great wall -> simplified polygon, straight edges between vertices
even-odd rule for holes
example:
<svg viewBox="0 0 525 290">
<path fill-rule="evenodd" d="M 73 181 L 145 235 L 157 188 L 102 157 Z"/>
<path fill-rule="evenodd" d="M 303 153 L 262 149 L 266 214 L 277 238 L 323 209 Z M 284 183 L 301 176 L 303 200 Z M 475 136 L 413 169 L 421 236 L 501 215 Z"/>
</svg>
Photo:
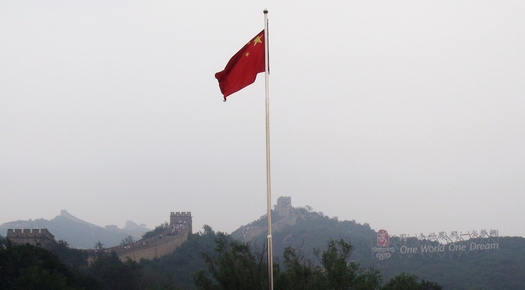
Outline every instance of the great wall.
<svg viewBox="0 0 525 290">
<path fill-rule="evenodd" d="M 110 254 L 113 250 L 122 261 L 129 259 L 137 262 L 141 259 L 152 259 L 161 257 L 172 253 L 185 242 L 192 233 L 192 219 L 191 212 L 170 212 L 170 222 L 165 231 L 152 237 L 113 247 L 102 249 Z M 47 248 L 56 242 L 53 235 L 46 229 L 8 229 L 7 238 L 14 244 L 29 244 L 40 247 Z M 277 219 L 272 225 L 275 231 L 280 230 L 286 226 L 295 224 L 300 215 L 291 205 L 291 197 L 278 197 L 275 209 Z M 266 226 L 252 226 L 241 226 L 235 233 L 234 237 L 242 241 L 247 242 L 253 238 L 262 234 L 266 231 Z M 83 250 L 88 253 L 88 262 L 93 261 L 97 254 L 97 250 Z"/>
<path fill-rule="evenodd" d="M 113 251 L 116 252 L 117 256 L 123 261 L 130 259 L 137 262 L 141 259 L 152 259 L 161 257 L 170 254 L 184 243 L 192 233 L 192 219 L 191 212 L 171 212 L 169 226 L 161 233 L 146 239 L 141 239 L 128 244 L 102 249 L 109 253 Z M 13 245 L 22 244 L 28 244 L 39 247 L 45 248 L 49 248 L 56 242 L 53 235 L 46 229 L 8 229 L 7 238 Z M 88 262 L 92 262 L 97 254 L 97 250 L 84 250 L 88 255 Z"/>
</svg>

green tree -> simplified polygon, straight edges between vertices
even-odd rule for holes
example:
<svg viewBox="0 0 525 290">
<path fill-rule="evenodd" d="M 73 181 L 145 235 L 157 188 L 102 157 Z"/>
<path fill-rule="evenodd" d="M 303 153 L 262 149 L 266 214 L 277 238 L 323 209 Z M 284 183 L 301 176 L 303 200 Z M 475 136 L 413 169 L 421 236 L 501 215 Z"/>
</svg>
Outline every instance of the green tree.
<svg viewBox="0 0 525 290">
<path fill-rule="evenodd" d="M 378 271 L 371 269 L 361 269 L 357 263 L 348 261 L 352 251 L 352 246 L 343 240 L 335 241 L 331 240 L 325 252 L 318 249 L 314 250 L 321 264 L 314 267 L 310 261 L 304 261 L 302 255 L 291 248 L 286 248 L 283 257 L 284 271 L 281 271 L 279 264 L 274 263 L 274 289 L 321 289 L 348 290 L 352 289 L 367 290 L 380 289 L 381 277 Z M 266 289 L 268 280 L 267 272 L 266 253 L 265 249 L 257 251 L 249 244 L 240 243 L 221 233 L 216 240 L 215 254 L 203 254 L 209 271 L 199 271 L 195 277 L 195 283 L 198 289 L 208 290 L 231 289 Z"/>
<path fill-rule="evenodd" d="M 0 249 L 5 249 L 7 246 L 7 239 L 0 235 Z"/>
<path fill-rule="evenodd" d="M 166 221 L 158 226 L 156 226 L 154 230 L 147 232 L 142 235 L 142 239 L 147 239 L 163 233 L 164 232 L 169 228 L 169 225 Z"/>
<path fill-rule="evenodd" d="M 33 265 L 28 267 L 20 269 L 18 277 L 14 281 L 13 285 L 13 289 L 63 289 L 67 290 L 70 289 L 72 290 L 76 288 L 68 285 L 67 280 L 67 276 L 57 270 L 53 270 L 47 269 L 37 265 Z"/>
<path fill-rule="evenodd" d="M 122 240 L 120 244 L 122 246 L 124 246 L 132 244 L 134 241 L 133 237 L 130 234 L 129 236 Z"/>
<path fill-rule="evenodd" d="M 441 285 L 435 282 L 428 281 L 422 280 L 419 284 L 418 290 L 442 290 L 443 288 Z"/>
<path fill-rule="evenodd" d="M 82 251 L 77 249 L 71 249 L 68 244 L 68 243 L 62 240 L 58 240 L 60 241 L 51 244 L 48 248 L 48 250 L 55 254 L 59 259 L 63 263 L 69 266 L 74 267 L 81 267 L 83 268 L 88 266 L 87 259 L 88 255 L 87 252 Z"/>
<path fill-rule="evenodd" d="M 283 256 L 283 264 L 286 271 L 280 272 L 280 274 L 275 276 L 275 288 L 282 289 L 299 290 L 304 289 L 308 289 L 317 282 L 314 269 L 312 265 L 311 261 L 305 261 L 301 252 L 296 251 L 290 247 L 286 247 Z"/>
<path fill-rule="evenodd" d="M 419 286 L 416 275 L 406 274 L 407 273 L 403 273 L 399 275 L 398 275 L 391 279 L 383 286 L 382 290 L 418 290 Z"/>
<path fill-rule="evenodd" d="M 98 241 L 95 245 L 94 247 L 95 251 L 95 260 L 97 260 L 101 258 L 107 254 L 108 254 L 107 250 L 105 249 L 104 244 L 100 241 Z"/>
<path fill-rule="evenodd" d="M 8 247 L 4 249 L 0 249 L 0 289 L 71 289 L 80 288 L 80 284 L 75 275 L 67 266 L 60 262 L 57 256 L 47 250 L 29 245 L 17 245 Z"/>
<path fill-rule="evenodd" d="M 319 249 L 315 249 L 314 253 L 318 258 L 322 266 L 317 273 L 321 276 L 320 283 L 324 289 L 333 289 L 337 290 L 352 289 L 379 289 L 382 281 L 380 274 L 377 270 L 371 269 L 362 269 L 358 263 L 354 262 L 348 262 L 353 250 L 353 246 L 342 239 L 336 241 L 330 239 L 326 250 L 321 252 Z"/>
<path fill-rule="evenodd" d="M 348 265 L 347 262 L 353 250 L 353 246 L 342 239 L 338 241 L 331 240 L 329 241 L 327 250 L 321 252 L 319 249 L 315 249 L 314 251 L 324 270 L 319 272 L 325 282 L 327 289 L 341 290 L 350 288 L 355 278 L 355 269 L 354 265 Z"/>
<path fill-rule="evenodd" d="M 210 290 L 222 289 L 227 290 L 236 289 L 240 290 L 261 289 L 266 289 L 268 286 L 266 255 L 266 250 L 258 251 L 254 250 L 250 244 L 245 244 L 235 240 L 225 234 L 219 233 L 216 243 L 215 254 L 202 253 L 208 267 L 209 275 L 203 270 L 198 272 L 195 278 L 195 284 L 197 289 Z"/>
<path fill-rule="evenodd" d="M 142 259 L 139 264 L 143 266 L 142 271 L 142 287 L 146 289 L 153 287 L 163 287 L 166 285 L 173 285 L 182 289 L 195 289 L 195 283 L 194 279 L 197 272 L 202 269 L 206 269 L 207 266 L 201 253 L 205 252 L 211 254 L 216 245 L 215 241 L 218 236 L 209 225 L 204 225 L 202 230 L 189 236 L 187 241 L 185 242 L 171 254 L 154 260 L 148 260 Z"/>
<path fill-rule="evenodd" d="M 127 290 L 139 289 L 140 283 L 141 266 L 128 258 L 127 262 L 122 262 L 114 251 L 109 254 L 100 256 L 91 264 L 89 269 L 90 273 L 99 279 L 107 289 L 120 290 L 118 289 Z"/>
</svg>

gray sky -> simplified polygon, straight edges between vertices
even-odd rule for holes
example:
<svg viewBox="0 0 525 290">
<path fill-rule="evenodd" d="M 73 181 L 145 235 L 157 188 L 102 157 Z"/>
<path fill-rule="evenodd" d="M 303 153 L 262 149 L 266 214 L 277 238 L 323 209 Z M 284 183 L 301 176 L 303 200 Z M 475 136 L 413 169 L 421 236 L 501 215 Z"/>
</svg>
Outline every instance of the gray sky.
<svg viewBox="0 0 525 290">
<path fill-rule="evenodd" d="M 229 97 L 224 104 L 214 74 L 223 69 L 230 57 L 263 28 L 263 9 L 269 8 L 271 65 L 270 84 L 272 203 L 280 196 L 291 196 L 293 206 L 312 206 L 314 210 L 339 219 L 367 223 L 375 230 L 384 228 L 392 234 L 405 234 L 498 229 L 501 236 L 524 236 L 525 181 L 525 1 L 280 1 L 1 1 L 0 10 L 0 222 L 54 217 L 63 209 L 80 218 L 102 226 L 112 224 L 123 227 L 127 219 L 153 227 L 169 219 L 170 211 L 192 211 L 195 232 L 207 224 L 219 231 L 230 232 L 266 213 L 264 74 L 260 74 L 254 84 Z"/>
</svg>

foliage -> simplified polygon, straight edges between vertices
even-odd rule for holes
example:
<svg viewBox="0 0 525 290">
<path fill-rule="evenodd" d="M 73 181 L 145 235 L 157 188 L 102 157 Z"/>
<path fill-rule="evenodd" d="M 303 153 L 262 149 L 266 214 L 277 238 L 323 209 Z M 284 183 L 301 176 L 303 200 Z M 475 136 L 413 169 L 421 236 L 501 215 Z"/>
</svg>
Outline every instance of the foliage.
<svg viewBox="0 0 525 290">
<path fill-rule="evenodd" d="M 311 207 L 303 208 L 292 208 L 292 214 L 298 217 L 294 225 L 289 225 L 280 230 L 273 233 L 274 256 L 278 257 L 282 256 L 286 247 L 290 247 L 294 249 L 302 249 L 302 255 L 316 264 L 315 255 L 313 250 L 319 247 L 324 247 L 328 243 L 330 239 L 336 240 L 343 239 L 351 242 L 353 246 L 359 249 L 366 248 L 369 252 L 370 246 L 370 238 L 375 232 L 366 224 L 359 224 L 354 221 L 339 221 L 335 218 L 331 218 L 320 213 L 312 211 Z M 369 260 L 370 254 L 360 250 L 353 253 L 353 259 L 363 261 Z M 255 238 L 254 243 L 261 244 L 266 241 L 266 233 Z M 266 216 L 261 220 L 257 222 L 262 225 L 266 225 Z M 368 262 L 367 267 L 373 266 Z M 279 218 L 275 218 L 276 222 Z"/>
<path fill-rule="evenodd" d="M 327 250 L 321 252 L 318 248 L 313 251 L 318 258 L 322 266 L 320 273 L 325 289 L 352 289 L 356 288 L 363 289 L 378 289 L 381 283 L 382 279 L 378 271 L 361 269 L 358 263 L 348 261 L 352 253 L 353 246 L 342 239 L 338 240 L 339 241 L 329 240 Z"/>
<path fill-rule="evenodd" d="M 79 267 L 83 268 L 88 266 L 87 261 L 88 256 L 87 252 L 76 249 L 70 248 L 67 242 L 61 240 L 51 244 L 48 250 L 56 255 L 62 263 L 72 267 Z"/>
<path fill-rule="evenodd" d="M 291 224 L 281 228 L 273 233 L 273 248 L 276 261 L 281 262 L 279 257 L 284 257 L 283 253 L 287 247 L 300 250 L 303 259 L 316 267 L 319 263 L 312 249 L 325 246 L 330 239 L 349 241 L 354 247 L 351 260 L 358 262 L 364 268 L 379 269 L 385 282 L 403 273 L 410 273 L 425 281 L 434 281 L 446 289 L 468 290 L 473 289 L 525 289 L 525 256 L 525 239 L 521 237 L 499 237 L 499 250 L 487 251 L 472 251 L 466 255 L 452 258 L 435 255 L 431 258 L 414 255 L 410 257 L 400 257 L 394 254 L 390 259 L 381 261 L 372 258 L 371 248 L 375 240 L 377 233 L 367 224 L 360 224 L 353 221 L 339 221 L 307 208 L 292 208 L 291 214 L 297 219 Z M 253 239 L 256 243 L 263 243 L 266 239 L 266 232 Z M 265 216 L 256 222 L 261 226 L 266 224 Z M 233 237 L 240 237 L 240 230 L 232 233 Z"/>
<path fill-rule="evenodd" d="M 86 285 L 90 284 L 90 279 L 81 273 L 70 269 L 69 267 L 60 262 L 57 256 L 47 250 L 29 245 L 18 245 L 0 249 L 0 289 L 79 289 Z M 91 287 L 91 289 L 96 289 L 96 287 Z"/>
<path fill-rule="evenodd" d="M 422 280 L 419 284 L 418 290 L 442 290 L 443 288 L 442 286 L 435 282 L 428 281 Z"/>
<path fill-rule="evenodd" d="M 355 274 L 353 267 L 348 267 L 347 261 L 351 254 L 353 246 L 343 240 L 336 242 L 332 239 L 328 244 L 328 249 L 321 252 L 318 248 L 313 251 L 321 263 L 323 271 L 320 274 L 325 281 L 327 289 L 348 289 L 352 286 Z"/>
<path fill-rule="evenodd" d="M 117 290 L 120 289 L 124 290 L 127 289 L 131 290 L 136 289 L 140 289 L 140 272 L 141 266 L 129 259 L 123 263 L 119 258 L 114 251 L 109 254 L 103 255 L 99 257 L 90 265 L 89 270 L 91 274 L 101 281 L 105 288 Z"/>
<path fill-rule="evenodd" d="M 499 250 L 493 251 L 472 251 L 466 255 L 459 257 L 450 258 L 446 256 L 442 257 L 435 255 L 432 257 L 423 257 L 416 255 L 409 257 L 399 257 L 395 255 L 390 259 L 381 261 L 374 261 L 374 267 L 380 269 L 384 277 L 390 279 L 404 272 L 416 275 L 421 279 L 434 281 L 442 285 L 443 289 L 462 289 L 466 290 L 475 289 L 511 289 L 516 290 L 525 289 L 525 276 L 521 273 L 525 273 L 525 256 L 523 249 L 525 246 L 525 239 L 520 237 L 499 237 Z"/>
<path fill-rule="evenodd" d="M 11 222 L 0 225 L 0 233 L 5 235 L 8 229 L 18 228 L 25 229 L 47 229 L 54 235 L 57 240 L 66 240 L 71 247 L 86 249 L 92 248 L 92 245 L 99 240 L 103 242 L 108 247 L 118 246 L 121 240 L 125 238 L 128 235 L 125 233 L 111 230 L 87 223 L 78 222 L 64 216 L 60 215 L 50 220 L 38 219 L 27 221 L 21 221 Z"/>
<path fill-rule="evenodd" d="M 166 221 L 158 226 L 156 226 L 154 230 L 147 232 L 142 235 L 142 239 L 147 239 L 158 235 L 163 233 L 164 232 L 168 229 L 169 225 Z"/>
<path fill-rule="evenodd" d="M 106 254 L 107 254 L 107 250 L 105 249 L 104 244 L 100 241 L 98 241 L 95 245 L 94 247 L 95 251 L 95 260 L 97 260 L 101 258 Z"/>
<path fill-rule="evenodd" d="M 3 249 L 7 247 L 7 239 L 5 238 L 1 235 L 0 236 L 0 249 Z"/>
<path fill-rule="evenodd" d="M 417 282 L 418 278 L 416 275 L 404 273 L 401 273 L 388 281 L 380 290 L 441 290 L 444 288 L 436 282 L 427 281 L 423 280 L 419 283 Z"/>
<path fill-rule="evenodd" d="M 417 276 L 403 273 L 391 279 L 382 289 L 385 290 L 418 290 L 418 287 Z"/>
<path fill-rule="evenodd" d="M 335 241 L 331 240 L 325 251 L 315 250 L 317 256 L 320 262 L 320 266 L 314 266 L 310 263 L 303 261 L 301 254 L 290 248 L 286 249 L 284 255 L 284 268 L 282 272 L 278 264 L 274 264 L 275 289 L 332 289 L 336 290 L 357 289 L 380 289 L 381 283 L 381 277 L 378 271 L 361 269 L 358 264 L 348 261 L 352 252 L 352 246 L 343 240 Z M 199 271 L 195 278 L 197 289 L 209 290 L 222 289 L 266 289 L 268 285 L 266 254 L 266 250 L 256 251 L 253 246 L 236 241 L 225 235 L 219 235 L 216 241 L 215 255 L 204 254 L 204 257 L 208 267 L 208 271 Z"/>
<path fill-rule="evenodd" d="M 285 270 L 278 275 L 276 281 L 276 288 L 281 289 L 369 289 L 379 289 L 382 279 L 377 270 L 361 268 L 356 262 L 348 262 L 352 251 L 352 245 L 343 240 L 334 241 L 330 240 L 325 251 L 315 249 L 316 255 L 321 265 L 314 267 L 310 261 L 304 260 L 301 254 L 289 247 L 285 249 L 284 256 L 284 264 Z"/>
<path fill-rule="evenodd" d="M 310 261 L 304 261 L 302 254 L 298 251 L 296 251 L 289 247 L 287 247 L 284 252 L 283 257 L 284 262 L 283 263 L 286 270 L 280 274 L 275 278 L 276 282 L 281 288 L 293 290 L 298 289 L 307 289 L 309 285 L 315 283 L 314 271 L 312 265 Z"/>
<path fill-rule="evenodd" d="M 266 251 L 258 252 L 251 246 L 232 239 L 231 237 L 224 234 L 219 234 L 216 240 L 216 246 L 214 255 L 203 253 L 203 256 L 208 266 L 209 276 L 203 270 L 198 272 L 195 278 L 195 283 L 198 289 L 263 289 L 268 288 L 267 268 L 266 257 Z"/>
<path fill-rule="evenodd" d="M 143 277 L 142 275 L 143 284 L 148 287 L 163 287 L 167 285 L 174 285 L 182 289 L 191 289 L 195 288 L 194 277 L 198 271 L 205 268 L 206 266 L 202 253 L 207 253 L 211 254 L 212 250 L 215 246 L 215 240 L 218 236 L 209 225 L 203 225 L 203 231 L 190 235 L 187 241 L 183 243 L 180 247 L 176 249 L 174 253 L 154 260 L 141 260 L 140 263 L 143 267 Z"/>
<path fill-rule="evenodd" d="M 422 257 L 415 255 L 410 258 L 393 255 L 390 259 L 381 261 L 371 258 L 371 246 L 376 234 L 367 224 L 359 224 L 354 221 L 339 221 L 306 208 L 292 209 L 299 217 L 294 224 L 283 227 L 273 233 L 274 259 L 274 289 L 281 289 L 367 289 L 416 289 L 420 290 L 465 289 L 525 289 L 525 255 L 523 251 L 525 239 L 520 237 L 499 237 L 499 249 L 494 251 L 473 251 L 460 257 Z M 60 241 L 48 249 L 51 253 L 41 249 L 23 251 L 7 244 L 8 240 L 0 238 L 0 255 L 0 289 L 12 289 L 16 286 L 28 289 L 46 289 L 44 284 L 53 286 L 57 289 L 109 289 L 113 288 L 142 289 L 224 289 L 209 269 L 209 262 L 215 263 L 216 274 L 224 281 L 228 275 L 247 275 L 240 281 L 250 289 L 264 288 L 267 283 L 265 248 L 256 248 L 257 243 L 264 245 L 266 234 L 246 244 L 233 240 L 232 236 L 214 232 L 212 228 L 206 225 L 201 232 L 192 235 L 172 254 L 153 260 L 143 260 L 139 263 L 119 260 L 114 253 L 109 253 L 100 240 L 95 246 L 96 262 L 88 266 L 86 260 L 87 252 L 69 248 L 68 242 Z M 217 252 L 217 240 L 222 240 L 222 255 Z M 222 272 L 220 265 L 235 265 L 226 271 Z M 158 227 L 163 232 L 168 223 L 164 223 Z M 258 222 L 266 226 L 265 216 Z M 227 257 L 221 261 L 221 255 Z"/>
<path fill-rule="evenodd" d="M 120 246 L 124 246 L 132 244 L 134 241 L 133 237 L 130 234 L 129 236 L 122 240 L 120 244 Z"/>
</svg>

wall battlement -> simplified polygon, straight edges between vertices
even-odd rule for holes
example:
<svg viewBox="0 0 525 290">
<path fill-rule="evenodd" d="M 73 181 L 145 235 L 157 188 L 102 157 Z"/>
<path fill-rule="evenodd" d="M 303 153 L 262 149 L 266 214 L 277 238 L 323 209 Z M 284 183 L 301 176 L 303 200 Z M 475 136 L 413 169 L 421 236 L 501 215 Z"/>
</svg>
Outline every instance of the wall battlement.
<svg viewBox="0 0 525 290">
<path fill-rule="evenodd" d="M 188 227 L 189 231 L 189 234 L 192 234 L 192 219 L 191 212 L 171 212 L 170 217 L 170 226 L 175 226 L 179 224 L 184 224 Z"/>
<path fill-rule="evenodd" d="M 275 209 L 276 209 L 280 217 L 286 217 L 290 215 L 292 207 L 291 202 L 291 197 L 282 196 L 277 199 L 277 205 Z"/>
<path fill-rule="evenodd" d="M 50 233 L 47 229 L 8 229 L 7 233 L 7 237 L 13 244 L 18 245 L 28 244 L 39 247 L 41 246 L 45 248 L 49 246 L 55 242 L 54 235 Z"/>
<path fill-rule="evenodd" d="M 191 212 L 171 212 L 171 216 L 187 216 L 191 217 Z"/>
<path fill-rule="evenodd" d="M 131 244 L 118 246 L 106 249 L 108 252 L 115 251 L 121 260 L 125 261 L 129 258 L 137 262 L 141 259 L 152 259 L 161 257 L 170 254 L 189 238 L 187 237 L 192 234 L 192 219 L 191 212 L 171 212 L 170 217 L 170 226 L 162 233 L 147 239 L 142 239 Z M 46 229 L 8 229 L 7 234 L 7 238 L 15 245 L 23 244 L 28 244 L 39 247 L 49 248 L 55 243 L 55 237 Z M 96 255 L 96 250 L 86 250 L 89 262 L 93 262 Z"/>
<path fill-rule="evenodd" d="M 188 239 L 189 229 L 184 229 L 174 235 L 162 235 L 156 236 L 147 240 L 141 240 L 136 242 L 130 247 L 124 247 L 120 246 L 109 249 L 114 250 L 122 261 L 126 261 L 128 258 L 134 261 L 139 262 L 141 258 L 150 260 L 171 254 Z"/>
</svg>

